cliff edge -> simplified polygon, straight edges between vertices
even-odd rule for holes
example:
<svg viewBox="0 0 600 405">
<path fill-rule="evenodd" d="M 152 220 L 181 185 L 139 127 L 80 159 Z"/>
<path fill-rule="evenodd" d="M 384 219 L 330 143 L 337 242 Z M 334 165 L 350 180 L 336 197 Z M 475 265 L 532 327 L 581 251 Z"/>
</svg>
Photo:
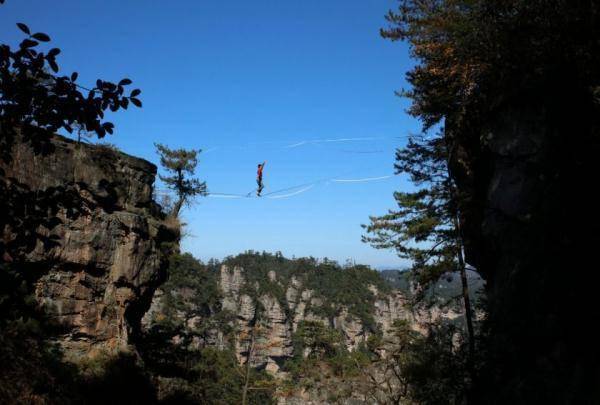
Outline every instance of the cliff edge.
<svg viewBox="0 0 600 405">
<path fill-rule="evenodd" d="M 149 306 L 154 292 L 164 278 L 164 265 L 168 249 L 178 237 L 177 231 L 165 225 L 165 218 L 151 198 L 157 168 L 152 163 L 125 154 L 110 146 L 78 143 L 54 134 L 42 147 L 17 139 L 10 152 L 10 159 L 0 160 L 0 177 L 3 194 L 2 209 L 10 214 L 1 221 L 0 255 L 3 261 L 20 270 L 35 287 L 35 299 L 39 307 L 61 331 L 53 338 L 61 344 L 67 357 L 76 359 L 99 352 L 115 352 L 128 349 L 139 328 L 140 319 Z"/>
</svg>

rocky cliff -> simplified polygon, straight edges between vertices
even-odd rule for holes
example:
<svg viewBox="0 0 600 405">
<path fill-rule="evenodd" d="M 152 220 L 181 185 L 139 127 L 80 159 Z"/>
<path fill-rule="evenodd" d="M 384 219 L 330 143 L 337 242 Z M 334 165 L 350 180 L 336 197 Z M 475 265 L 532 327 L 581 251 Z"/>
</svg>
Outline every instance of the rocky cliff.
<svg viewBox="0 0 600 405">
<path fill-rule="evenodd" d="M 487 279 L 489 318 L 489 349 L 495 356 L 490 358 L 480 391 L 484 403 L 582 403 L 600 397 L 597 389 L 598 371 L 598 345 L 588 332 L 572 325 L 587 324 L 597 291 L 596 275 L 588 266 L 594 262 L 598 236 L 588 231 L 597 228 L 598 216 L 594 214 L 597 201 L 590 197 L 590 185 L 596 182 L 599 145 L 598 106 L 585 91 L 581 92 L 560 80 L 562 86 L 539 89 L 529 94 L 525 93 L 496 107 L 476 134 L 455 131 L 452 120 L 447 120 L 447 132 L 454 143 L 453 174 L 465 198 L 463 202 L 463 231 L 467 248 L 467 259 Z"/>
<path fill-rule="evenodd" d="M 14 142 L 9 159 L 0 160 L 0 177 L 3 194 L 2 209 L 12 214 L 0 222 L 2 261 L 21 270 L 35 286 L 35 297 L 40 309 L 61 329 L 55 338 L 65 349 L 66 356 L 76 358 L 100 351 L 116 351 L 126 349 L 139 328 L 139 321 L 150 304 L 154 291 L 163 279 L 164 250 L 177 238 L 177 232 L 165 225 L 164 218 L 152 200 L 153 184 L 157 168 L 147 161 L 124 154 L 108 146 L 80 144 L 55 134 L 41 147 L 27 142 Z"/>
<path fill-rule="evenodd" d="M 196 344 L 222 347 L 233 346 L 240 363 L 245 364 L 248 359 L 254 368 L 264 369 L 273 375 L 282 376 L 282 365 L 294 355 L 293 335 L 303 321 L 317 321 L 330 328 L 340 331 L 345 347 L 350 351 L 354 351 L 362 344 L 366 344 L 369 337 L 377 333 L 387 336 L 395 320 L 406 320 L 414 330 L 425 333 L 428 323 L 441 319 L 453 320 L 460 317 L 460 308 L 419 307 L 410 309 L 406 293 L 398 290 L 379 291 L 375 285 L 364 286 L 373 298 L 367 306 L 372 317 L 362 319 L 347 306 L 334 304 L 335 310 L 328 315 L 323 310 L 325 299 L 310 288 L 308 280 L 300 274 L 288 278 L 273 270 L 267 272 L 271 292 L 263 291 L 255 283 L 254 288 L 249 288 L 247 271 L 243 267 L 223 265 L 218 269 L 217 282 L 220 293 L 220 302 L 213 311 L 205 316 L 194 316 L 184 320 L 189 330 L 208 323 L 218 312 L 231 314 L 229 325 L 234 332 L 227 337 L 218 326 L 207 334 L 203 340 L 196 340 Z M 182 295 L 180 291 L 162 292 L 160 289 L 142 323 L 148 329 L 165 314 L 165 294 Z M 183 312 L 173 315 L 184 317 Z"/>
</svg>

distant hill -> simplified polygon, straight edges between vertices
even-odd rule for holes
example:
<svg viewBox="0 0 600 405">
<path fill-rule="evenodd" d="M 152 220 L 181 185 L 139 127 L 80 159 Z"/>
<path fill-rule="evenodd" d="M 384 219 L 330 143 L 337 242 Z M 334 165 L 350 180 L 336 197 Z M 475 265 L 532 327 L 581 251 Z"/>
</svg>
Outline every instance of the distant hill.
<svg viewBox="0 0 600 405">
<path fill-rule="evenodd" d="M 410 284 L 409 279 L 410 273 L 406 270 L 397 270 L 389 269 L 380 271 L 381 276 L 390 287 L 409 293 L 410 291 Z"/>
<path fill-rule="evenodd" d="M 449 273 L 441 277 L 439 281 L 430 287 L 427 295 L 430 299 L 434 297 L 438 300 L 446 301 L 462 294 L 462 286 L 459 274 L 451 274 Z M 380 272 L 381 276 L 390 287 L 401 291 L 409 295 L 411 294 L 410 283 L 410 272 L 406 270 L 384 270 Z M 467 274 L 471 298 L 474 300 L 478 299 L 480 294 L 483 290 L 485 282 L 478 273 L 472 270 L 467 270 Z"/>
</svg>

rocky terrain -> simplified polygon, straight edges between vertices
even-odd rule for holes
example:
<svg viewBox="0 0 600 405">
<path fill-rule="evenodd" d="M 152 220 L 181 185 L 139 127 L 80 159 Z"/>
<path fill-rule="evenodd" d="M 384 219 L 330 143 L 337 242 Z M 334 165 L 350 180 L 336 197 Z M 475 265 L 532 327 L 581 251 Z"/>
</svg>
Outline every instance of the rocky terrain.
<svg viewBox="0 0 600 405">
<path fill-rule="evenodd" d="M 405 320 L 410 324 L 413 330 L 425 333 L 428 324 L 441 319 L 455 320 L 461 317 L 460 308 L 449 306 L 444 308 L 423 306 L 411 308 L 406 292 L 394 289 L 383 292 L 373 285 L 366 286 L 374 298 L 371 309 L 375 328 L 349 312 L 349 308 L 342 305 L 338 306 L 333 316 L 325 316 L 322 311 L 323 299 L 307 286 L 303 277 L 279 277 L 277 271 L 268 271 L 269 281 L 280 287 L 284 293 L 282 299 L 273 294 L 266 293 L 253 296 L 247 292 L 247 280 L 245 268 L 235 266 L 221 265 L 218 271 L 218 285 L 221 295 L 218 311 L 224 311 L 233 315 L 233 336 L 228 337 L 218 328 L 211 331 L 208 339 L 201 342 L 197 340 L 197 345 L 212 345 L 222 348 L 233 344 L 239 362 L 244 365 L 249 358 L 252 367 L 265 370 L 276 377 L 285 375 L 282 369 L 284 363 L 294 355 L 293 336 L 302 321 L 317 321 L 332 329 L 340 331 L 347 351 L 354 351 L 374 334 L 381 332 L 385 338 L 395 320 Z M 164 310 L 164 293 L 160 289 L 153 302 L 150 310 L 143 319 L 143 325 L 149 329 Z M 186 324 L 192 328 L 210 320 L 214 313 L 206 317 L 195 317 L 185 320 Z"/>
<path fill-rule="evenodd" d="M 168 227 L 152 199 L 153 185 L 157 167 L 144 160 L 121 153 L 109 146 L 83 144 L 55 135 L 43 147 L 48 153 L 27 142 L 14 142 L 10 160 L 0 160 L 0 178 L 10 197 L 2 202 L 17 211 L 18 217 L 2 222 L 2 252 L 4 261 L 26 269 L 35 286 L 35 299 L 48 318 L 60 328 L 60 334 L 54 338 L 65 348 L 65 356 L 77 358 L 100 352 L 126 350 L 138 329 L 140 319 L 148 307 L 155 290 L 164 278 L 164 258 L 170 242 L 176 241 L 177 233 Z"/>
</svg>

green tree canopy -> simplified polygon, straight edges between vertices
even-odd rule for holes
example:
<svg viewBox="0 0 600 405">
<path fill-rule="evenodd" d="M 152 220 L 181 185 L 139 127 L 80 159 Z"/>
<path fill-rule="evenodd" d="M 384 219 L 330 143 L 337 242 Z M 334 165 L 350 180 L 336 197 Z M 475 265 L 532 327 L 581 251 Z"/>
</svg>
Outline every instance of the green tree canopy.
<svg viewBox="0 0 600 405">
<path fill-rule="evenodd" d="M 474 354 L 474 333 L 467 275 L 463 255 L 462 240 L 459 227 L 458 210 L 459 192 L 449 174 L 448 167 L 449 153 L 445 137 L 439 135 L 432 137 L 414 137 L 410 139 L 407 146 L 397 150 L 395 168 L 397 174 L 407 174 L 418 190 L 410 192 L 396 192 L 394 196 L 398 205 L 398 210 L 391 210 L 385 215 L 378 217 L 371 217 L 371 223 L 365 227 L 368 235 L 363 237 L 363 241 L 370 243 L 377 248 L 394 248 L 399 256 L 410 260 L 412 264 L 411 270 L 421 288 L 415 298 L 422 299 L 428 285 L 436 282 L 443 273 L 460 272 L 463 290 L 462 295 L 471 354 Z"/>
<path fill-rule="evenodd" d="M 600 66 L 600 43 L 596 40 L 600 35 L 600 12 L 594 1 L 536 0 L 399 0 L 398 11 L 390 11 L 386 17 L 389 26 L 381 31 L 383 38 L 406 41 L 410 46 L 411 54 L 417 63 L 406 75 L 412 89 L 401 92 L 412 100 L 411 113 L 422 120 L 426 129 L 450 117 L 455 125 L 465 128 L 468 123 L 485 117 L 485 112 L 493 109 L 503 98 L 508 99 L 518 92 L 524 93 L 546 87 L 552 88 L 566 81 L 586 89 L 590 97 L 598 93 L 597 71 Z"/>
<path fill-rule="evenodd" d="M 203 196 L 207 195 L 207 191 L 206 182 L 202 182 L 198 179 L 189 177 L 194 175 L 198 161 L 198 155 L 202 150 L 171 149 L 164 145 L 157 143 L 155 146 L 160 157 L 161 166 L 173 175 L 165 176 L 159 176 L 162 181 L 172 190 L 177 194 L 177 200 L 172 208 L 171 214 L 176 218 L 179 214 L 181 209 L 184 204 L 189 204 L 195 196 Z"/>
<path fill-rule="evenodd" d="M 416 276 L 418 282 L 424 285 L 436 281 L 443 273 L 457 270 L 460 245 L 455 229 L 457 210 L 453 200 L 455 189 L 448 174 L 447 165 L 448 152 L 443 137 L 412 137 L 406 147 L 397 150 L 395 168 L 397 174 L 407 174 L 418 190 L 393 194 L 399 208 L 384 215 L 370 217 L 371 223 L 363 226 L 367 233 L 362 240 L 377 248 L 394 249 L 401 258 L 409 259 L 412 264 L 411 269 Z"/>
</svg>

